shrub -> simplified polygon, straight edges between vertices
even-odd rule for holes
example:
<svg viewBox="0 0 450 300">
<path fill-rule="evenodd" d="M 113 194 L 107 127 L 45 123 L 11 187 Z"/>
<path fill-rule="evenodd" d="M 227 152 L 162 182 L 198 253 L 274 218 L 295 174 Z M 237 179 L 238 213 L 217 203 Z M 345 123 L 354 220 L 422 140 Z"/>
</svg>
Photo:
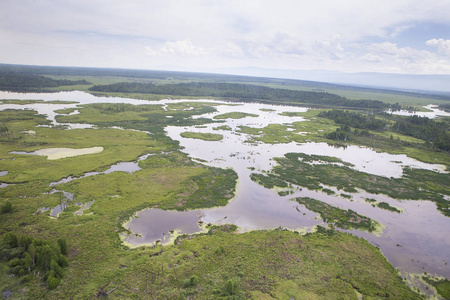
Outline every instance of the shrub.
<svg viewBox="0 0 450 300">
<path fill-rule="evenodd" d="M 189 287 L 193 287 L 197 285 L 198 283 L 198 277 L 196 275 L 192 275 L 189 279 L 185 279 L 183 282 L 183 287 L 185 288 Z"/>
<path fill-rule="evenodd" d="M 54 271 L 52 270 L 49 275 L 46 281 L 47 287 L 49 290 L 53 289 L 57 287 L 60 281 L 60 279 L 56 277 Z"/>
<path fill-rule="evenodd" d="M 17 236 L 13 233 L 9 232 L 5 234 L 4 238 L 4 242 L 12 248 L 14 248 L 18 247 L 18 240 Z"/>
<path fill-rule="evenodd" d="M 20 237 L 20 241 L 19 243 L 21 247 L 24 247 L 25 251 L 28 251 L 28 249 L 32 242 L 33 242 L 33 238 L 25 235 L 21 235 Z"/>
<path fill-rule="evenodd" d="M 234 295 L 235 293 L 235 289 L 236 287 L 233 281 L 232 280 L 228 280 L 226 284 L 226 294 L 229 295 Z"/>
<path fill-rule="evenodd" d="M 68 254 L 68 251 L 66 239 L 64 237 L 57 240 L 57 241 L 60 248 L 61 254 L 66 255 Z"/>
<path fill-rule="evenodd" d="M 180 300 L 185 300 L 186 299 L 183 291 L 181 291 L 178 298 Z"/>
<path fill-rule="evenodd" d="M 215 253 L 218 255 L 220 255 L 224 253 L 225 251 L 225 249 L 223 245 L 220 246 L 220 247 L 215 250 Z"/>
<path fill-rule="evenodd" d="M 11 202 L 7 201 L 6 202 L 5 204 L 1 206 L 1 213 L 3 214 L 12 212 L 12 206 Z"/>
</svg>

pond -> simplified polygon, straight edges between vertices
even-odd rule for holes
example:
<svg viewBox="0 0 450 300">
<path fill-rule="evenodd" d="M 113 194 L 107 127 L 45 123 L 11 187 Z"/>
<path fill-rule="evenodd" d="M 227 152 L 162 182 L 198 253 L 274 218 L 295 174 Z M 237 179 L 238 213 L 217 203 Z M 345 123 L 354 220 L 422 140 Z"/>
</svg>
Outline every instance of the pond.
<svg viewBox="0 0 450 300">
<path fill-rule="evenodd" d="M 392 114 L 406 116 L 415 116 L 431 118 L 435 118 L 441 116 L 449 117 L 450 113 L 439 109 L 438 110 L 437 105 L 433 105 L 431 104 L 423 107 L 429 111 L 423 112 L 419 112 L 413 111 L 415 112 L 405 110 L 401 110 L 395 111 L 388 110 L 387 112 Z"/>
<path fill-rule="evenodd" d="M 281 124 L 305 120 L 301 117 L 291 117 L 279 115 L 283 112 L 304 112 L 308 108 L 243 103 L 236 105 L 221 105 L 216 107 L 217 111 L 197 117 L 213 118 L 217 115 L 232 112 L 252 113 L 259 116 L 249 116 L 239 119 L 225 119 L 223 123 L 210 124 L 200 127 L 166 127 L 167 136 L 180 142 L 184 152 L 208 165 L 223 168 L 232 168 L 238 173 L 239 179 L 235 197 L 227 206 L 184 212 L 149 209 L 138 212 L 135 217 L 124 225 L 134 233 L 122 238 L 130 245 L 136 246 L 151 244 L 158 240 L 162 243 L 169 243 L 177 233 L 192 233 L 204 230 L 201 224 L 221 224 L 230 223 L 238 226 L 240 232 L 259 229 L 268 229 L 280 227 L 301 231 L 310 231 L 315 225 L 324 224 L 316 214 L 290 200 L 295 197 L 311 197 L 343 209 L 351 209 L 384 225 L 383 233 L 377 235 L 357 230 L 348 231 L 355 235 L 364 238 L 379 248 L 391 263 L 403 273 L 421 273 L 425 272 L 450 278 L 450 269 L 447 264 L 450 260 L 450 238 L 447 233 L 450 226 L 450 219 L 438 212 L 434 203 L 427 201 L 399 201 L 381 194 L 375 195 L 362 191 L 352 194 L 352 199 L 345 199 L 336 195 L 332 195 L 297 187 L 292 195 L 280 196 L 274 191 L 265 188 L 250 180 L 250 173 L 268 171 L 276 164 L 273 158 L 280 157 L 289 152 L 299 152 L 310 154 L 332 156 L 352 164 L 356 170 L 389 178 L 398 178 L 402 176 L 403 167 L 407 166 L 441 172 L 445 170 L 444 166 L 423 163 L 403 155 L 395 155 L 377 152 L 371 149 L 357 146 L 349 146 L 345 148 L 336 148 L 325 143 L 307 143 L 299 144 L 294 142 L 283 144 L 245 143 L 249 136 L 239 131 L 239 125 L 260 128 L 275 123 Z M 60 100 L 77 101 L 81 104 L 94 103 L 167 104 L 170 100 L 152 101 L 118 98 L 97 97 L 83 92 L 66 92 L 47 94 L 25 94 L 0 92 L 0 99 L 13 99 Z M 8 108 L 21 109 L 34 109 L 45 115 L 56 125 L 54 110 L 65 108 L 74 108 L 77 104 L 41 104 L 21 105 L 0 104 L 0 110 Z M 185 131 L 208 133 L 218 133 L 224 136 L 223 141 L 207 141 L 185 138 L 179 135 Z M 401 214 L 380 209 L 365 201 L 367 197 L 403 209 Z M 125 168 L 131 172 L 138 171 L 137 166 L 130 163 Z M 212 128 L 227 125 L 232 130 L 216 130 Z M 111 166 L 110 171 L 122 171 L 121 166 Z M 55 184 L 78 178 L 66 178 Z M 203 100 L 210 102 L 219 102 L 214 100 Z M 93 176 L 101 173 L 84 175 Z"/>
</svg>

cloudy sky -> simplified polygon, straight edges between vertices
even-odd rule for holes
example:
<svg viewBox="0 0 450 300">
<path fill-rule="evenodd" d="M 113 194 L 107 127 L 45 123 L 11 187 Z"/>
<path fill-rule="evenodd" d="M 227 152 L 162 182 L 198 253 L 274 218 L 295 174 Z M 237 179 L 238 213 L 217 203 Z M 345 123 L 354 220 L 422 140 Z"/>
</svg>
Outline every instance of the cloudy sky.
<svg viewBox="0 0 450 300">
<path fill-rule="evenodd" d="M 377 72 L 419 74 L 450 74 L 450 0 L 284 0 L 204 0 L 97 0 L 1 0 L 0 23 L 0 63 L 154 69 L 168 68 L 193 71 L 213 71 L 229 68 L 253 67 L 275 69 L 302 70 L 329 70 L 349 72 Z"/>
</svg>

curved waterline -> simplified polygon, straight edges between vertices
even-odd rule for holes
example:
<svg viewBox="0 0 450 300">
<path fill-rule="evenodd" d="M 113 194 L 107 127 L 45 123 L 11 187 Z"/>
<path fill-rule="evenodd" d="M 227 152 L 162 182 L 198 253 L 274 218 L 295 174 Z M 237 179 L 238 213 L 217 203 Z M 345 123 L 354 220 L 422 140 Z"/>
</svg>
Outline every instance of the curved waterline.
<svg viewBox="0 0 450 300">
<path fill-rule="evenodd" d="M 409 166 L 443 172 L 442 166 L 422 163 L 403 155 L 395 155 L 380 153 L 364 147 L 349 146 L 345 149 L 335 148 L 324 143 L 253 144 L 245 143 L 249 136 L 236 130 L 242 125 L 260 129 L 272 123 L 282 124 L 305 120 L 301 117 L 288 117 L 278 115 L 285 111 L 305 112 L 306 108 L 257 104 L 253 103 L 234 106 L 217 106 L 217 112 L 196 117 L 212 118 L 218 114 L 235 111 L 259 114 L 257 118 L 230 119 L 221 124 L 229 126 L 230 131 L 220 131 L 224 136 L 223 141 L 217 142 L 184 139 L 180 135 L 181 131 L 212 132 L 216 124 L 208 124 L 204 128 L 182 127 L 167 127 L 166 130 L 169 137 L 180 142 L 184 152 L 208 165 L 224 168 L 234 168 L 240 177 L 235 199 L 226 206 L 198 211 L 201 220 L 205 223 L 232 223 L 237 225 L 241 231 L 282 227 L 294 229 L 311 227 L 323 223 L 316 214 L 303 208 L 297 210 L 296 203 L 288 200 L 293 197 L 312 197 L 343 209 L 350 209 L 386 225 L 381 237 L 355 229 L 350 232 L 371 242 L 379 247 L 391 263 L 402 272 L 419 273 L 426 272 L 450 278 L 450 270 L 444 263 L 450 261 L 450 239 L 446 233 L 450 227 L 450 220 L 438 212 L 434 203 L 427 201 L 399 201 L 381 194 L 375 195 L 362 191 L 352 194 L 352 200 L 305 189 L 296 191 L 293 195 L 281 197 L 274 191 L 263 188 L 249 179 L 251 167 L 257 172 L 270 171 L 275 164 L 274 157 L 281 157 L 288 152 L 299 152 L 310 154 L 334 156 L 352 164 L 356 170 L 387 177 L 400 177 L 404 166 Z M 98 97 L 82 92 L 66 92 L 51 94 L 25 94 L 0 92 L 0 99 L 33 99 L 77 101 L 81 104 L 96 103 L 165 104 L 169 103 L 200 100 L 175 100 L 151 101 L 112 97 Z M 21 106 L 14 109 L 34 109 L 40 112 L 76 107 L 76 104 L 40 104 Z M 373 198 L 401 208 L 404 212 L 399 214 L 379 209 L 366 202 L 364 198 Z M 147 218 L 144 213 L 132 223 L 131 230 L 141 221 L 155 219 Z M 214 100 L 205 99 L 201 102 L 227 103 Z M 10 105 L 0 104 L 0 109 L 10 108 Z M 198 227 L 198 218 L 192 220 L 192 224 Z M 146 227 L 156 228 L 150 221 Z M 49 119 L 55 114 L 48 112 Z"/>
</svg>

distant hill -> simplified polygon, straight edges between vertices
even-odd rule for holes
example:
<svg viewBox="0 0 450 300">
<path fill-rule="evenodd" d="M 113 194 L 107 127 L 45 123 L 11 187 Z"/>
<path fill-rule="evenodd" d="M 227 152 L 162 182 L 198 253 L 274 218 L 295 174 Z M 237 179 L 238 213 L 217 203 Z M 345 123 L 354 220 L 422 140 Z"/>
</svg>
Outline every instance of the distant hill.
<svg viewBox="0 0 450 300">
<path fill-rule="evenodd" d="M 223 69 L 219 72 L 251 76 L 261 76 L 296 79 L 322 82 L 363 87 L 387 89 L 404 90 L 415 92 L 423 92 L 450 96 L 450 75 L 418 74 L 373 73 L 347 73 L 334 71 L 316 70 L 307 71 L 301 70 L 287 70 L 267 69 L 250 67 L 248 68 Z"/>
</svg>

